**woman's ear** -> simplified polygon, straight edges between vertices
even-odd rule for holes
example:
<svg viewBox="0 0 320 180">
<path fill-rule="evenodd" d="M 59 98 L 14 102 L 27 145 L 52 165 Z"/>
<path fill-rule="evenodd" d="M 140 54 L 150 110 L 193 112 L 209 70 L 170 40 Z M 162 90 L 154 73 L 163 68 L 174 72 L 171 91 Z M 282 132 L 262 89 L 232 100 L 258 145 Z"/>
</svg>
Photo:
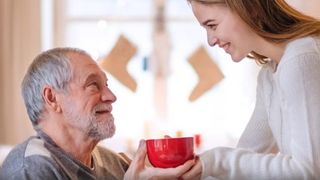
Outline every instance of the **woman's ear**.
<svg viewBox="0 0 320 180">
<path fill-rule="evenodd" d="M 43 89 L 42 94 L 43 100 L 44 98 L 45 106 L 48 108 L 56 112 L 60 112 L 61 110 L 60 106 L 57 100 L 59 98 L 55 97 L 58 95 L 55 90 L 51 87 L 49 86 L 45 86 Z"/>
</svg>

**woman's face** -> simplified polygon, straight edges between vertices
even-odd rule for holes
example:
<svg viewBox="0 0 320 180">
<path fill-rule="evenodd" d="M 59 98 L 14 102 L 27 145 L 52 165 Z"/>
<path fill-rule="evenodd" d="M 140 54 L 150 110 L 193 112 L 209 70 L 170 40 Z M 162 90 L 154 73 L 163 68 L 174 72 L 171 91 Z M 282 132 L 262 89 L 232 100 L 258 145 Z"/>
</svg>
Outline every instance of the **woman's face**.
<svg viewBox="0 0 320 180">
<path fill-rule="evenodd" d="M 191 1 L 192 11 L 202 27 L 203 26 L 207 32 L 207 39 L 210 46 L 218 45 L 219 47 L 224 49 L 227 53 L 231 55 L 233 61 L 238 62 L 247 56 L 253 49 L 257 44 L 257 39 L 258 37 L 249 27 L 237 14 L 232 12 L 226 5 L 222 4 L 203 4 L 199 2 L 195 1 Z"/>
</svg>

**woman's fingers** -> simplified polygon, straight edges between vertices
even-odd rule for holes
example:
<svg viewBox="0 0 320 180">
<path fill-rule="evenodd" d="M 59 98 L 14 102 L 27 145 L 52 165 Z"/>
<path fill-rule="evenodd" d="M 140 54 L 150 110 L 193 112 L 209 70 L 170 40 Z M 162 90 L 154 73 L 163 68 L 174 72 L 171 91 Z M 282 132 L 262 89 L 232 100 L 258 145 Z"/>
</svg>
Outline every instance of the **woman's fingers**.
<svg viewBox="0 0 320 180">
<path fill-rule="evenodd" d="M 141 176 L 145 177 L 147 179 L 151 178 L 162 179 L 177 179 L 180 177 L 194 165 L 195 161 L 194 160 L 190 160 L 188 161 L 182 165 L 179 166 L 175 168 L 163 168 L 149 168 L 145 169 Z"/>
<path fill-rule="evenodd" d="M 186 180 L 188 179 L 193 180 L 202 178 L 201 177 L 202 169 L 202 165 L 198 157 L 196 157 L 196 161 L 194 166 L 189 171 L 182 175 L 182 179 Z"/>
<path fill-rule="evenodd" d="M 161 179 L 179 179 L 182 175 L 187 174 L 187 171 L 191 169 L 195 164 L 196 163 L 195 159 L 187 161 L 182 165 L 179 166 L 175 168 L 156 168 L 152 167 L 146 168 L 145 165 L 145 161 L 147 153 L 145 140 L 141 140 L 137 151 L 125 175 L 125 180 L 152 179 L 152 178 Z M 192 177 L 194 177 L 192 173 Z M 185 176 L 188 177 L 190 176 Z"/>
</svg>

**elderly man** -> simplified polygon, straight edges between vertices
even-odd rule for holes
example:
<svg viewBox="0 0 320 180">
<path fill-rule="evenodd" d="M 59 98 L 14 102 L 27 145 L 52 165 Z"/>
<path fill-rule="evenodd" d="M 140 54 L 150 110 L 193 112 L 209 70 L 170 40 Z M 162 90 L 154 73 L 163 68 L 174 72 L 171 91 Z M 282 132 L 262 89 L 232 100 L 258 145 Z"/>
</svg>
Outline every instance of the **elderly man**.
<svg viewBox="0 0 320 180">
<path fill-rule="evenodd" d="M 22 93 L 29 117 L 38 135 L 31 137 L 21 144 L 16 146 L 10 153 L 3 164 L 1 175 L 3 179 L 129 179 L 147 179 L 155 177 L 169 178 L 170 179 L 181 176 L 184 173 L 192 166 L 194 162 L 190 161 L 179 167 L 170 169 L 145 168 L 146 147 L 144 141 L 141 141 L 140 145 L 135 157 L 129 167 L 129 163 L 122 157 L 108 149 L 97 146 L 98 142 L 106 138 L 110 138 L 114 135 L 115 131 L 114 119 L 112 115 L 112 103 L 116 102 L 116 97 L 108 87 L 107 78 L 105 74 L 91 57 L 83 50 L 72 48 L 56 48 L 42 53 L 36 57 L 30 66 L 22 82 Z"/>
</svg>

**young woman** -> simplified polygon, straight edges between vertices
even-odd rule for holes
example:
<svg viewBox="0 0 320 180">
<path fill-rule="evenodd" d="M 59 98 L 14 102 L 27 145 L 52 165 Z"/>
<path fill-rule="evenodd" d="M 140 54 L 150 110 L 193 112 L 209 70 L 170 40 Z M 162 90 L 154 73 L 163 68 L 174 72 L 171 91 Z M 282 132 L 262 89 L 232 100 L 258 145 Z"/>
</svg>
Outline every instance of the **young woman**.
<svg viewBox="0 0 320 180">
<path fill-rule="evenodd" d="M 287 5 L 284 0 L 189 0 L 194 14 L 199 22 L 207 31 L 208 43 L 212 46 L 216 45 L 224 49 L 236 63 L 247 57 L 255 59 L 262 67 L 258 77 L 256 104 L 253 114 L 236 148 L 228 148 L 222 147 L 212 149 L 199 155 L 199 160 L 192 169 L 183 176 L 184 179 L 204 178 L 210 176 L 219 179 L 320 179 L 320 22 L 313 18 L 302 14 Z"/>
</svg>

